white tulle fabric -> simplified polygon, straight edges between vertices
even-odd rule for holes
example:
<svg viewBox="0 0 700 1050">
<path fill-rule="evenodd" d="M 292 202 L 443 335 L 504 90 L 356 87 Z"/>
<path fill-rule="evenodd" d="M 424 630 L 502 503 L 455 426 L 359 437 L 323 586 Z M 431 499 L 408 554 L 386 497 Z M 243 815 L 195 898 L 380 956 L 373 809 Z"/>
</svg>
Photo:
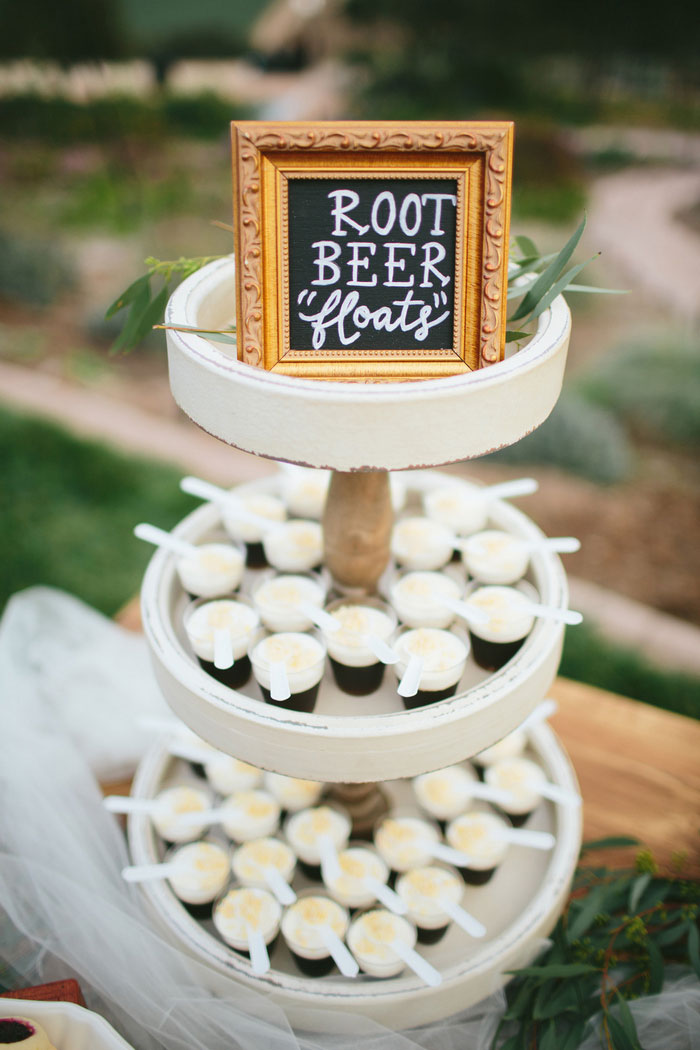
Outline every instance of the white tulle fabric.
<svg viewBox="0 0 700 1050">
<path fill-rule="evenodd" d="M 89 1006 L 104 1015 L 137 1050 L 286 1050 L 356 1050 L 360 1039 L 364 1050 L 488 1050 L 505 1001 L 501 992 L 466 1013 L 415 1031 L 397 1033 L 357 1015 L 317 1012 L 315 1027 L 326 1027 L 334 1034 L 312 1035 L 293 1029 L 284 1014 L 264 996 L 241 986 L 230 999 L 221 999 L 206 990 L 206 970 L 160 939 L 142 909 L 138 889 L 123 882 L 118 872 L 128 862 L 122 831 L 102 807 L 100 790 L 84 754 L 108 753 L 111 739 L 104 734 L 99 749 L 90 736 L 100 724 L 107 735 L 122 718 L 132 732 L 140 695 L 150 690 L 116 644 L 113 625 L 87 610 L 91 629 L 85 629 L 86 611 L 78 602 L 42 588 L 18 594 L 8 606 L 0 628 L 0 684 L 3 716 L 0 743 L 0 906 L 6 917 L 0 927 L 0 971 L 17 986 L 75 975 L 80 982 Z M 645 1050 L 700 1050 L 700 1011 L 698 986 L 683 980 L 655 999 L 632 1004 Z M 84 700 L 73 702 L 89 685 L 98 715 L 81 734 L 68 733 L 64 713 L 87 709 Z M 589 1040 L 586 1050 L 600 1045 Z"/>
</svg>

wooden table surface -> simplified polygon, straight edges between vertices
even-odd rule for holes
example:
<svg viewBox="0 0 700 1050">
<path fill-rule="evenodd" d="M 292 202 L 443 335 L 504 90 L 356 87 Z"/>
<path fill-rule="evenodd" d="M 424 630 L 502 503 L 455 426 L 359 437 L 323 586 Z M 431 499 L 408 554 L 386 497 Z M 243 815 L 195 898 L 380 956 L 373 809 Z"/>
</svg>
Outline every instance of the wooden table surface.
<svg viewBox="0 0 700 1050">
<path fill-rule="evenodd" d="M 559 709 L 550 721 L 569 754 L 579 780 L 583 799 L 584 841 L 619 835 L 633 836 L 650 849 L 661 866 L 670 866 L 673 854 L 683 850 L 688 855 L 684 873 L 700 878 L 700 723 L 575 681 L 558 678 L 549 693 L 558 703 Z M 630 849 L 591 854 L 591 863 L 627 867 L 635 854 Z M 140 629 L 138 602 L 133 601 L 118 617 L 119 622 L 132 629 Z M 128 791 L 128 784 L 109 786 L 111 790 Z"/>
</svg>

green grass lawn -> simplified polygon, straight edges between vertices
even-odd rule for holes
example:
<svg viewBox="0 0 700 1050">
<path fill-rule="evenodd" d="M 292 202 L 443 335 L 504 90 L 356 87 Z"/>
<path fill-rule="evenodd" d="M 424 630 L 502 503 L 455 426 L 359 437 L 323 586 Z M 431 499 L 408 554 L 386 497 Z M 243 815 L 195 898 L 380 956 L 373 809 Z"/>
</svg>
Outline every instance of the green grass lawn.
<svg viewBox="0 0 700 1050">
<path fill-rule="evenodd" d="M 0 575 L 0 607 L 4 605 L 13 592 L 39 583 L 65 589 L 110 616 L 137 593 L 152 549 L 132 535 L 134 524 L 145 520 L 168 529 L 199 503 L 178 490 L 182 470 L 126 456 L 96 443 L 80 440 L 51 423 L 19 415 L 2 408 L 0 412 L 0 454 L 3 466 L 3 511 L 0 515 L 0 544 L 4 553 Z"/>
<path fill-rule="evenodd" d="M 121 454 L 105 446 L 74 437 L 56 425 L 0 408 L 0 454 L 2 458 L 4 508 L 0 518 L 0 542 L 5 553 L 0 572 L 0 607 L 16 591 L 39 583 L 67 590 L 110 616 L 138 592 L 151 549 L 133 537 L 133 526 L 144 520 L 168 529 L 199 503 L 178 490 L 181 469 Z M 700 717 L 700 679 L 659 670 L 634 651 L 623 649 L 599 636 L 594 629 L 584 625 L 568 630 L 561 670 L 564 675 L 694 717 Z"/>
</svg>

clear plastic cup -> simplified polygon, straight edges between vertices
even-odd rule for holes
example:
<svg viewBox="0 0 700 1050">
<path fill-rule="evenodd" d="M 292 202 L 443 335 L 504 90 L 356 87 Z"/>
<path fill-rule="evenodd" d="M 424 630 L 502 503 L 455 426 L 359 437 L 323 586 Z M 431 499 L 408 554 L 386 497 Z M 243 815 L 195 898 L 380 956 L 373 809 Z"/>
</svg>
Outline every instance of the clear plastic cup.
<svg viewBox="0 0 700 1050">
<path fill-rule="evenodd" d="M 248 654 L 248 647 L 251 637 L 259 627 L 260 619 L 249 598 L 238 594 L 235 599 L 220 599 L 200 598 L 190 603 L 185 609 L 183 623 L 189 643 L 203 670 L 230 688 L 239 689 L 250 679 L 251 666 Z M 224 668 L 216 666 L 215 657 L 217 631 L 223 631 L 227 635 L 233 660 L 231 666 Z"/>
<path fill-rule="evenodd" d="M 252 640 L 248 650 L 254 675 L 264 699 L 267 703 L 293 710 L 311 712 L 315 706 L 325 667 L 326 646 L 316 633 L 283 632 L 275 633 L 261 631 Z M 273 699 L 272 664 L 283 664 L 290 695 L 287 699 Z"/>
<path fill-rule="evenodd" d="M 397 627 L 397 619 L 393 609 L 386 603 L 370 597 L 344 597 L 332 602 L 324 609 L 342 624 L 338 631 L 322 630 L 332 671 L 337 685 L 346 693 L 356 696 L 365 696 L 379 688 L 383 679 L 385 664 L 379 660 L 366 636 L 371 633 L 385 643 L 389 643 Z"/>
</svg>

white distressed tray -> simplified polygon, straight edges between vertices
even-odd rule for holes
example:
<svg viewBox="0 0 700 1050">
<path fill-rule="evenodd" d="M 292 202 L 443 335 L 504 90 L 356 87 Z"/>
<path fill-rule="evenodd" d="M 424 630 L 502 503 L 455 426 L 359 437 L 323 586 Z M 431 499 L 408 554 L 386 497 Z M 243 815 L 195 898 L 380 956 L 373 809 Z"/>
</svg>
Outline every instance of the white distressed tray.
<svg viewBox="0 0 700 1050">
<path fill-rule="evenodd" d="M 0 1016 L 20 1016 L 36 1022 L 44 1028 L 52 1044 L 59 1050 L 134 1050 L 99 1014 L 72 1003 L 36 1001 L 0 998 Z"/>
<path fill-rule="evenodd" d="M 527 344 L 500 363 L 460 376 L 417 382 L 367 384 L 307 380 L 254 368 L 238 361 L 232 346 L 183 331 L 167 331 L 170 384 L 176 403 L 204 430 L 240 449 L 270 458 L 345 471 L 433 466 L 479 456 L 516 442 L 540 425 L 553 409 L 561 389 L 571 326 L 569 309 L 561 296 L 539 318 L 536 333 Z M 167 305 L 166 324 L 221 330 L 235 321 L 235 266 L 231 257 L 207 265 L 180 284 Z"/>
<path fill-rule="evenodd" d="M 238 981 L 267 993 L 284 1008 L 293 1024 L 316 1030 L 330 1028 L 330 1018 L 311 1015 L 311 1009 L 358 1012 L 394 1028 L 430 1023 L 473 1005 L 506 982 L 508 970 L 529 964 L 562 912 L 580 848 L 581 834 L 581 808 L 563 808 L 543 801 L 527 826 L 554 832 L 557 841 L 553 851 L 547 853 L 530 849 L 512 849 L 490 882 L 480 887 L 467 887 L 463 905 L 485 924 L 489 932 L 484 940 L 475 940 L 453 925 L 440 943 L 418 948 L 443 975 L 443 984 L 431 990 L 409 972 L 384 981 L 361 976 L 353 981 L 339 975 L 313 979 L 300 975 L 281 939 L 271 957 L 273 969 L 262 977 L 253 974 L 248 960 L 225 946 L 211 931 L 211 925 L 192 919 L 165 882 L 145 882 L 140 888 L 162 932 L 177 946 L 206 965 L 209 975 L 208 986 L 218 994 L 234 996 Z M 151 797 L 162 787 L 182 775 L 183 765 L 160 742 L 151 749 L 138 769 L 132 789 L 135 796 Z M 532 750 L 552 781 L 572 791 L 579 791 L 575 775 L 567 757 L 551 728 L 542 724 L 530 732 Z M 161 849 L 147 817 L 132 815 L 127 826 L 133 864 L 153 863 L 160 858 Z M 387 785 L 397 802 L 410 790 L 406 783 Z"/>
<path fill-rule="evenodd" d="M 548 691 L 558 670 L 563 640 L 563 626 L 540 618 L 520 650 L 500 671 L 488 675 L 470 658 L 455 697 L 407 712 L 396 691 L 393 670 L 387 668 L 381 689 L 365 698 L 351 698 L 336 688 L 329 670 L 325 676 L 314 713 L 307 714 L 263 703 L 253 678 L 240 692 L 224 686 L 203 671 L 189 649 L 181 622 L 186 599 L 175 573 L 175 557 L 161 549 L 155 552 L 146 572 L 142 590 L 142 618 L 159 684 L 172 710 L 199 735 L 219 749 L 270 770 L 301 778 L 352 783 L 403 778 L 462 760 L 493 744 L 519 725 Z M 529 577 L 545 604 L 565 608 L 568 603 L 568 587 L 560 558 L 545 550 L 532 556 Z M 208 503 L 187 517 L 174 529 L 175 534 L 195 543 L 219 536 L 220 524 L 218 509 Z M 493 504 L 491 520 L 496 526 L 531 540 L 544 535 L 526 515 L 502 501 Z M 262 487 L 274 490 L 275 477 L 257 483 Z"/>
</svg>

